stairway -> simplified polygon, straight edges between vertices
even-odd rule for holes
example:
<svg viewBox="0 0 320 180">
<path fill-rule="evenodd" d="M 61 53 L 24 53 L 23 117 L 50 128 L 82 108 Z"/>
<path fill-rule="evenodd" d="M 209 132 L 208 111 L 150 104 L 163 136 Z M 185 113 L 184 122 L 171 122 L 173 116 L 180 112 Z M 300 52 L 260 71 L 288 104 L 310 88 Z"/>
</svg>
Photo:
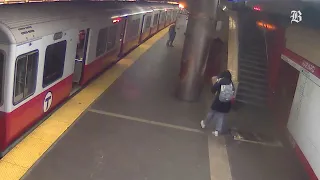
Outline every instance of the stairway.
<svg viewBox="0 0 320 180">
<path fill-rule="evenodd" d="M 240 24 L 239 29 L 239 59 L 238 63 L 239 69 L 239 84 L 238 88 L 236 101 L 242 103 L 249 104 L 257 106 L 265 106 L 267 98 L 267 59 L 265 41 L 264 36 L 262 31 L 256 27 L 254 18 L 251 13 L 251 17 L 247 18 L 249 16 L 240 16 L 239 20 Z"/>
</svg>

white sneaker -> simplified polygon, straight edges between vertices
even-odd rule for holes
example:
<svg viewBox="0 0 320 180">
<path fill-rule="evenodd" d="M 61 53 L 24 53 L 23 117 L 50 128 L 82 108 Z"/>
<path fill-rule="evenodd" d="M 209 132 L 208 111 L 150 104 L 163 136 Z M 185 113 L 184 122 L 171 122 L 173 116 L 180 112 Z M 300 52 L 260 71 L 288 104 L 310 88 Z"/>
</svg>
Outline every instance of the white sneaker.
<svg viewBox="0 0 320 180">
<path fill-rule="evenodd" d="M 218 135 L 219 137 L 219 132 L 217 131 L 213 131 L 212 134 L 217 137 Z"/>
<path fill-rule="evenodd" d="M 201 123 L 200 123 L 202 128 L 204 129 L 205 128 L 205 124 L 203 120 L 202 119 Z"/>
</svg>

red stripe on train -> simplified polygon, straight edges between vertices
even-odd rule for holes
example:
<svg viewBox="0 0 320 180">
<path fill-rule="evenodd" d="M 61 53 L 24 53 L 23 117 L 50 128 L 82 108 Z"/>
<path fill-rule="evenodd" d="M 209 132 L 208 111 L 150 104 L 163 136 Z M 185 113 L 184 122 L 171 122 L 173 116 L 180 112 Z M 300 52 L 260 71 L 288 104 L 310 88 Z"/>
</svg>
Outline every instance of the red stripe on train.
<svg viewBox="0 0 320 180">
<path fill-rule="evenodd" d="M 72 86 L 72 75 L 71 75 L 47 90 L 38 95 L 10 113 L 2 113 L 0 121 L 0 152 L 5 151 L 8 146 L 21 136 L 36 123 L 58 105 L 58 104 L 69 96 Z M 52 94 L 52 103 L 48 112 L 44 114 L 43 106 L 44 108 L 44 101 L 46 94 L 50 91 Z"/>
<path fill-rule="evenodd" d="M 46 115 L 60 103 L 64 100 L 69 97 L 72 87 L 72 74 L 66 78 L 52 87 L 45 91 L 41 93 L 37 96 L 31 99 L 20 107 L 9 113 L 0 112 L 0 154 L 6 150 L 6 148 L 21 136 Z M 82 85 L 86 83 L 100 72 L 101 72 L 110 64 L 117 59 L 117 54 L 119 50 L 118 48 L 95 60 L 91 63 L 85 66 L 83 71 L 83 76 L 80 84 Z M 43 109 L 44 101 L 46 95 L 49 91 L 52 93 L 53 97 L 52 103 L 49 112 L 44 113 Z M 126 49 L 134 48 L 137 44 L 129 42 L 124 45 L 128 48 Z M 165 27 L 165 23 L 159 25 L 161 30 Z"/>
<path fill-rule="evenodd" d="M 121 49 L 117 48 L 109 52 L 105 55 L 98 58 L 91 63 L 86 65 L 85 66 L 83 70 L 83 76 L 81 80 L 80 85 L 84 85 L 85 84 L 99 73 L 101 72 L 113 62 L 117 60 L 119 51 Z"/>
</svg>

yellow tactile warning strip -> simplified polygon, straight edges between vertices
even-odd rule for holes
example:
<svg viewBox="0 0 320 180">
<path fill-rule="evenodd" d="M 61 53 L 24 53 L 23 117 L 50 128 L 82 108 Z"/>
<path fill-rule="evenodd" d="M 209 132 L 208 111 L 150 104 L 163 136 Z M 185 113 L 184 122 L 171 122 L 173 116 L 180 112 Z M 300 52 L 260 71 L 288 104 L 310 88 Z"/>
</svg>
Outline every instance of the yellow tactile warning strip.
<svg viewBox="0 0 320 180">
<path fill-rule="evenodd" d="M 129 67 L 156 42 L 167 33 L 167 28 L 166 28 L 137 48 L 107 71 L 85 88 L 67 102 L 38 127 L 25 138 L 4 157 L 0 161 L 0 180 L 19 180 L 32 166 L 50 147 L 76 120 L 109 86 Z"/>
</svg>

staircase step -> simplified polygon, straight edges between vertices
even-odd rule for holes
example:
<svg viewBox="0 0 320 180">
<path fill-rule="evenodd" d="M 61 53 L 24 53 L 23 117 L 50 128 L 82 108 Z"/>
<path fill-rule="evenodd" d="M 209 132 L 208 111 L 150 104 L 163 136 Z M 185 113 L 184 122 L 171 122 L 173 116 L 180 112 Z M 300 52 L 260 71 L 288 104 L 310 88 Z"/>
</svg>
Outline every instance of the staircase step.
<svg viewBox="0 0 320 180">
<path fill-rule="evenodd" d="M 240 82 L 243 81 L 244 81 L 248 82 L 253 81 L 260 84 L 265 84 L 267 83 L 266 78 L 267 77 L 260 77 L 247 73 L 239 73 L 239 78 Z"/>
<path fill-rule="evenodd" d="M 265 39 L 263 38 L 246 38 L 248 37 L 240 39 L 243 41 L 239 42 L 243 45 L 248 45 L 252 44 L 259 45 L 259 47 L 261 46 L 265 46 Z"/>
<path fill-rule="evenodd" d="M 237 93 L 242 94 L 251 94 L 257 96 L 265 97 L 267 96 L 267 92 L 266 89 L 251 88 L 244 85 L 244 84 L 240 84 L 242 85 L 239 85 L 237 92 Z"/>
<path fill-rule="evenodd" d="M 266 51 L 265 38 L 262 31 L 255 25 L 256 18 L 249 15 L 244 17 L 242 15 L 240 18 L 240 23 L 239 46 L 239 60 L 238 64 L 239 68 L 239 81 L 240 83 L 238 87 L 236 101 L 257 106 L 265 107 L 267 100 L 267 81 L 268 61 Z"/>
<path fill-rule="evenodd" d="M 261 54 L 266 55 L 266 51 L 265 47 L 255 47 L 240 45 L 239 52 L 242 53 L 257 53 Z"/>
<path fill-rule="evenodd" d="M 256 71 L 252 71 L 244 69 L 239 69 L 239 75 L 249 75 L 253 77 L 259 78 L 266 79 L 266 72 L 257 71 L 256 73 Z"/>
<path fill-rule="evenodd" d="M 244 38 L 241 39 L 240 37 L 241 41 L 240 40 L 239 44 L 244 45 L 250 46 L 251 45 L 257 45 L 259 47 L 264 47 L 265 45 L 265 40 L 263 39 L 248 39 L 244 37 Z"/>
<path fill-rule="evenodd" d="M 260 61 L 262 64 L 264 61 L 264 64 L 267 64 L 267 58 L 265 57 L 259 57 L 254 55 L 244 54 L 239 54 L 240 59 L 243 60 L 258 62 Z"/>
<path fill-rule="evenodd" d="M 241 49 L 240 47 L 239 52 L 239 54 L 244 55 L 246 55 L 247 54 L 256 56 L 261 57 L 267 57 L 266 50 L 264 49 L 253 49 L 247 48 Z"/>
<path fill-rule="evenodd" d="M 246 84 L 251 83 L 256 84 L 257 86 L 259 85 L 263 87 L 264 86 L 266 87 L 267 86 L 267 82 L 265 78 L 257 78 L 252 76 L 242 75 L 240 76 L 239 74 L 239 82 L 242 83 L 248 83 Z"/>
<path fill-rule="evenodd" d="M 258 72 L 263 72 L 264 74 L 268 71 L 267 70 L 266 66 L 261 66 L 250 63 L 247 63 L 241 62 L 240 61 L 239 66 L 240 71 L 241 69 L 249 71 Z"/>
<path fill-rule="evenodd" d="M 260 105 L 264 106 L 266 104 L 267 100 L 267 99 L 268 98 L 264 97 L 255 96 L 251 94 L 243 94 L 237 93 L 236 100 L 244 103 L 252 104 L 256 105 Z"/>
<path fill-rule="evenodd" d="M 258 60 L 245 58 L 241 57 L 239 57 L 239 65 L 240 63 L 245 64 L 251 64 L 256 66 L 267 67 L 267 63 L 266 61 L 262 61 Z"/>
<path fill-rule="evenodd" d="M 249 93 L 237 92 L 237 98 L 245 100 L 256 101 L 265 102 L 267 98 L 266 96 L 261 96 Z"/>
<path fill-rule="evenodd" d="M 242 31 L 244 35 L 248 35 L 250 37 L 259 37 L 263 35 L 263 32 L 254 25 L 255 26 L 245 25 L 247 26 L 243 26 L 245 27 L 241 29 L 244 31 Z"/>
<path fill-rule="evenodd" d="M 266 50 L 265 46 L 260 44 L 256 44 L 252 43 L 248 44 L 240 43 L 239 46 L 240 51 L 249 52 L 253 51 L 260 52 L 264 54 L 265 54 Z"/>
<path fill-rule="evenodd" d="M 260 43 L 248 42 L 240 42 L 239 44 L 239 48 L 242 50 L 247 50 L 252 51 L 252 50 L 261 52 L 262 51 L 266 52 L 265 51 L 266 47 L 264 43 Z"/>
<path fill-rule="evenodd" d="M 243 50 L 238 53 L 241 54 L 248 54 L 257 56 L 262 57 L 266 58 L 264 57 L 266 57 L 266 53 L 265 49 L 257 51 L 258 50 L 254 50 L 246 49 L 247 50 Z"/>
<path fill-rule="evenodd" d="M 266 103 L 262 102 L 264 103 L 258 102 L 253 102 L 246 100 L 240 99 L 236 99 L 236 102 L 245 104 L 252 105 L 258 107 L 265 107 L 266 105 Z"/>
<path fill-rule="evenodd" d="M 267 91 L 267 84 L 266 82 L 260 83 L 256 83 L 252 81 L 241 81 L 239 85 L 239 87 L 241 86 L 245 86 L 247 88 L 258 89 L 262 91 Z"/>
<path fill-rule="evenodd" d="M 243 55 L 245 56 L 246 55 L 259 57 L 266 58 L 267 56 L 265 49 L 255 50 L 257 49 L 239 49 L 239 55 L 243 56 Z"/>
<path fill-rule="evenodd" d="M 255 55 L 259 57 L 266 57 L 266 50 L 264 48 L 260 49 L 245 48 L 243 49 L 239 49 L 239 54 L 245 55 L 247 54 L 251 55 Z"/>
<path fill-rule="evenodd" d="M 258 56 L 254 54 L 250 54 L 246 53 L 247 54 L 239 53 L 239 57 L 243 59 L 246 59 L 250 60 L 257 61 L 267 62 L 267 57 L 265 56 Z"/>
</svg>

